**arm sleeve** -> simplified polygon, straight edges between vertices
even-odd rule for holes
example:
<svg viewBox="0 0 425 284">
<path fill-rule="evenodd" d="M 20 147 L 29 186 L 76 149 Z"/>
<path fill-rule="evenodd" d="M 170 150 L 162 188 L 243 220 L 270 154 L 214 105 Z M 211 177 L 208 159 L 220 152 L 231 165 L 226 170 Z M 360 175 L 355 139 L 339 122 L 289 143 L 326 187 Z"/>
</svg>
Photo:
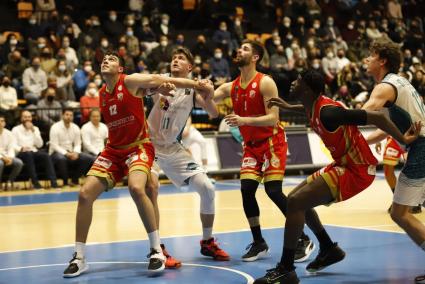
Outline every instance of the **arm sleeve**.
<svg viewBox="0 0 425 284">
<path fill-rule="evenodd" d="M 344 125 L 367 125 L 367 114 L 365 110 L 351 110 L 345 109 L 341 107 L 331 106 L 326 106 L 321 109 L 320 118 L 322 123 L 328 131 L 335 131 L 339 126 Z"/>
</svg>

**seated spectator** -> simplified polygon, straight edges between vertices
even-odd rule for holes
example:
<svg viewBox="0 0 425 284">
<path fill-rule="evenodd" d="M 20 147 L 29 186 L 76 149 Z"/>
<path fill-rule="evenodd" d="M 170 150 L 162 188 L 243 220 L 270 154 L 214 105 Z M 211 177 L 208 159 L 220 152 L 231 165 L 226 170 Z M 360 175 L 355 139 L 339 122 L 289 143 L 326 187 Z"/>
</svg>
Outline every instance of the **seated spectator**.
<svg viewBox="0 0 425 284">
<path fill-rule="evenodd" d="M 226 53 L 230 50 L 232 50 L 232 45 L 231 47 L 232 41 L 231 34 L 228 30 L 226 21 L 221 21 L 219 25 L 219 29 L 214 32 L 212 39 L 216 46 L 220 47 L 220 49 Z"/>
<path fill-rule="evenodd" d="M 79 62 L 76 51 L 75 50 L 70 44 L 71 44 L 70 39 L 68 36 L 64 36 L 62 40 L 62 48 L 64 49 L 66 61 L 66 65 L 68 70 L 74 70 L 78 64 Z"/>
<path fill-rule="evenodd" d="M 16 153 L 15 154 L 16 146 L 16 140 L 11 131 L 5 128 L 6 122 L 4 115 L 0 115 L 0 181 L 2 181 L 2 177 L 5 167 L 10 167 L 11 169 L 7 182 L 7 189 L 16 189 L 16 186 L 14 185 L 14 181 L 21 171 L 23 166 L 23 162 L 18 158 L 15 157 Z"/>
<path fill-rule="evenodd" d="M 12 80 L 12 84 L 18 91 L 22 86 L 22 76 L 25 70 L 28 66 L 28 60 L 23 57 L 22 56 L 20 51 L 15 50 L 15 51 L 8 55 L 8 62 L 4 67 L 4 71 L 6 76 L 10 78 Z"/>
<path fill-rule="evenodd" d="M 94 160 L 97 156 L 104 148 L 106 140 L 108 137 L 108 130 L 106 125 L 101 122 L 101 114 L 98 109 L 94 109 L 90 111 L 90 121 L 83 125 L 81 129 L 82 136 L 83 152 L 92 156 Z"/>
<path fill-rule="evenodd" d="M 28 174 L 35 189 L 41 189 L 41 186 L 39 182 L 37 169 L 45 168 L 47 176 L 51 183 L 51 187 L 56 188 L 58 187 L 55 173 L 52 161 L 48 153 L 40 149 L 43 145 L 43 141 L 38 127 L 33 125 L 32 120 L 32 115 L 30 111 L 25 110 L 21 112 L 21 124 L 16 126 L 11 130 L 16 139 L 17 143 L 17 147 L 19 150 L 17 157 L 21 159 L 24 163 L 25 170 Z M 39 164 L 39 167 L 35 166 Z"/>
<path fill-rule="evenodd" d="M 171 55 L 173 48 L 173 47 L 169 42 L 167 36 L 163 35 L 161 36 L 160 37 L 160 45 L 153 49 L 149 57 L 150 60 L 149 65 L 150 69 L 152 70 L 156 69 L 159 64 L 163 62 L 168 63 L 171 61 Z"/>
<path fill-rule="evenodd" d="M 15 115 L 15 111 L 18 106 L 17 94 L 16 90 L 12 85 L 11 87 L 11 82 L 9 77 L 5 76 L 2 81 L 2 85 L 0 87 L 0 112 L 4 114 L 6 118 L 6 121 L 8 125 L 12 125 L 14 123 Z"/>
<path fill-rule="evenodd" d="M 223 53 L 221 49 L 220 48 L 216 48 L 214 53 L 214 57 L 209 60 L 209 64 L 211 69 L 211 74 L 215 81 L 223 81 L 223 83 L 227 81 L 230 77 L 230 72 L 229 65 L 228 61 L 224 58 L 223 57 Z"/>
<path fill-rule="evenodd" d="M 46 74 L 48 74 L 52 72 L 56 66 L 57 61 L 53 56 L 52 51 L 49 47 L 45 47 L 42 49 L 41 58 L 41 63 L 40 65 L 42 70 L 46 72 Z"/>
<path fill-rule="evenodd" d="M 81 123 L 86 123 L 89 119 L 90 113 L 93 108 L 99 108 L 99 96 L 98 89 L 95 83 L 91 82 L 88 86 L 86 90 L 85 95 L 81 97 L 80 101 L 81 113 Z"/>
<path fill-rule="evenodd" d="M 68 178 L 71 177 L 71 186 L 79 184 L 79 179 L 90 167 L 94 160 L 93 158 L 86 154 L 81 152 L 81 136 L 80 129 L 77 125 L 73 123 L 73 112 L 69 109 L 64 109 L 62 115 L 62 120 L 52 125 L 50 129 L 49 153 L 51 156 L 54 164 L 56 168 L 57 176 L 63 179 L 63 185 L 68 186 Z"/>
<path fill-rule="evenodd" d="M 28 104 L 32 104 L 36 105 L 41 96 L 42 91 L 44 91 L 47 87 L 47 75 L 40 67 L 41 62 L 40 57 L 36 57 L 32 58 L 31 67 L 26 68 L 23 74 L 23 83 L 24 97 L 28 102 Z"/>
<path fill-rule="evenodd" d="M 95 74 L 93 70 L 91 61 L 85 61 L 83 66 L 82 69 L 78 69 L 75 73 L 73 77 L 74 83 L 74 91 L 75 89 L 76 100 L 79 100 L 80 97 L 83 96 L 89 82 L 94 78 Z"/>
<path fill-rule="evenodd" d="M 67 67 L 66 62 L 63 60 L 58 60 L 57 65 L 54 71 L 54 75 L 56 76 L 56 83 L 57 99 L 63 104 L 64 104 L 68 101 L 75 101 L 75 95 L 73 89 L 73 82 L 72 77 L 68 68 Z"/>
<path fill-rule="evenodd" d="M 212 52 L 206 42 L 206 39 L 204 35 L 203 34 L 199 34 L 201 35 L 198 35 L 196 44 L 195 45 L 192 50 L 193 51 L 193 55 L 198 55 L 201 57 L 202 61 L 206 61 L 212 56 Z"/>
<path fill-rule="evenodd" d="M 62 106 L 56 99 L 56 90 L 50 86 L 44 93 L 44 98 L 38 102 L 37 106 L 38 110 L 38 116 L 40 120 L 44 126 L 43 129 L 47 129 L 60 119 Z"/>
</svg>

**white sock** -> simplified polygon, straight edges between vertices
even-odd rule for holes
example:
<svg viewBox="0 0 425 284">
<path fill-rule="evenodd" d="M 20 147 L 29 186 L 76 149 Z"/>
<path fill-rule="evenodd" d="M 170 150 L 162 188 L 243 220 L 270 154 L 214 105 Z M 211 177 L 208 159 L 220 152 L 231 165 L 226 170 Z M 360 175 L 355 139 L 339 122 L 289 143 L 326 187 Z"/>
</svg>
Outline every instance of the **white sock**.
<svg viewBox="0 0 425 284">
<path fill-rule="evenodd" d="M 159 232 L 160 231 L 156 230 L 148 234 L 148 236 L 150 243 L 150 247 L 160 252 L 162 251 L 160 245 L 160 239 Z"/>
<path fill-rule="evenodd" d="M 76 242 L 75 245 L 75 250 L 77 254 L 77 257 L 80 258 L 85 258 L 85 252 L 86 244 L 81 242 Z"/>
<path fill-rule="evenodd" d="M 213 229 L 212 227 L 208 228 L 204 228 L 202 229 L 203 231 L 203 240 L 207 240 L 211 238 L 212 237 L 212 233 Z"/>
<path fill-rule="evenodd" d="M 420 245 L 421 249 L 425 251 L 425 241 Z"/>
</svg>

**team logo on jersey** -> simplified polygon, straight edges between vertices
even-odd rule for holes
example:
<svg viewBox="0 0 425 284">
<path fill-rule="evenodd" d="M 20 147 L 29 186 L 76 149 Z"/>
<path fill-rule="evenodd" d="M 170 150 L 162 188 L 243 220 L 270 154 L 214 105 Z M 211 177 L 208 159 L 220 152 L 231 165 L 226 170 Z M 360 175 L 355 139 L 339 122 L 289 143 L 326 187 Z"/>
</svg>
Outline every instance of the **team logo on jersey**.
<svg viewBox="0 0 425 284">
<path fill-rule="evenodd" d="M 253 82 L 252 87 L 253 89 L 257 87 L 257 82 Z"/>
<path fill-rule="evenodd" d="M 278 168 L 280 165 L 280 160 L 276 157 L 273 156 L 270 161 L 271 165 L 275 168 Z"/>
<path fill-rule="evenodd" d="M 191 93 L 191 89 L 187 88 L 185 90 L 185 95 L 190 95 Z"/>
<path fill-rule="evenodd" d="M 161 97 L 159 103 L 160 110 L 161 109 L 165 111 L 167 111 L 170 105 L 168 100 L 164 97 Z"/>
<path fill-rule="evenodd" d="M 249 157 L 245 157 L 247 158 L 244 158 L 242 163 L 242 167 L 255 167 L 257 163 L 257 160 L 255 158 Z"/>
<path fill-rule="evenodd" d="M 192 162 L 187 164 L 186 170 L 191 171 L 193 171 L 198 169 L 201 167 L 196 163 Z"/>
<path fill-rule="evenodd" d="M 111 167 L 112 165 L 112 161 L 101 156 L 99 156 L 94 163 L 94 164 L 104 168 L 107 169 Z"/>
<path fill-rule="evenodd" d="M 145 152 L 142 152 L 140 155 L 140 159 L 145 162 L 147 162 L 149 159 Z"/>
<path fill-rule="evenodd" d="M 134 162 L 138 159 L 138 157 L 137 153 L 133 152 L 135 153 L 130 153 L 132 154 L 128 155 L 128 159 L 125 162 L 125 163 L 128 167 Z"/>
<path fill-rule="evenodd" d="M 123 88 L 122 85 L 119 85 L 118 87 L 118 91 L 122 91 Z"/>
<path fill-rule="evenodd" d="M 125 95 L 121 92 L 117 94 L 117 96 L 118 100 L 122 101 L 123 99 L 123 95 Z"/>
<path fill-rule="evenodd" d="M 399 151 L 391 147 L 388 147 L 385 154 L 388 156 L 393 157 L 397 157 L 399 153 Z"/>
<path fill-rule="evenodd" d="M 249 95 L 250 98 L 252 98 L 256 95 L 256 91 L 254 90 L 250 90 Z"/>
</svg>

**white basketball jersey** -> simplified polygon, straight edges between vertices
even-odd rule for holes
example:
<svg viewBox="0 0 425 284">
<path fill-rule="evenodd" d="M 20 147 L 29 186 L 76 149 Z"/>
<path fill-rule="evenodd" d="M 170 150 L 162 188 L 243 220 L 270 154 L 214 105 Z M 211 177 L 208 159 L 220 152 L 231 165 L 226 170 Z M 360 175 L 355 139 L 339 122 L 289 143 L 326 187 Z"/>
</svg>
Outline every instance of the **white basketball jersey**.
<svg viewBox="0 0 425 284">
<path fill-rule="evenodd" d="M 158 98 L 151 111 L 148 118 L 149 132 L 151 140 L 154 145 L 168 145 L 178 141 L 194 106 L 194 89 L 183 89 L 176 89 L 173 97 L 168 96 L 164 96 L 160 94 L 155 94 Z"/>
<path fill-rule="evenodd" d="M 384 78 L 381 83 L 387 83 L 393 85 L 397 92 L 396 100 L 394 102 L 393 106 L 388 108 L 391 120 L 393 121 L 403 134 L 413 122 L 422 121 L 423 126 L 425 123 L 425 106 L 416 90 L 410 83 L 407 79 L 398 75 L 392 73 L 388 73 Z M 420 135 L 425 137 L 425 127 L 422 127 Z"/>
</svg>

